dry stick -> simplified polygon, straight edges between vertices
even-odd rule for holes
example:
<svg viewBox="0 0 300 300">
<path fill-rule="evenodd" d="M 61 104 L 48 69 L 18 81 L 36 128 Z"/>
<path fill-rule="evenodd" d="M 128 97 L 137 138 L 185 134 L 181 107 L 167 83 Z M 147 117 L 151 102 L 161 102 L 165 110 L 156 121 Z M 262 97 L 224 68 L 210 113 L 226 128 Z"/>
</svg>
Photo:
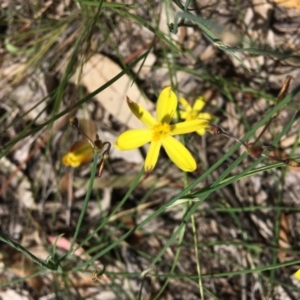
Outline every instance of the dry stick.
<svg viewBox="0 0 300 300">
<path fill-rule="evenodd" d="M 109 157 L 109 152 L 111 147 L 111 143 L 109 142 L 104 142 L 102 146 L 102 148 L 107 145 L 107 147 L 104 151 L 102 155 L 102 156 L 97 174 L 98 177 L 101 177 L 103 170 L 105 162 Z"/>
<path fill-rule="evenodd" d="M 96 134 L 96 138 L 94 142 L 80 129 L 78 119 L 75 117 L 71 117 L 70 120 L 70 125 L 75 128 L 76 128 L 79 133 L 84 137 L 85 137 L 95 152 L 100 152 L 104 150 L 102 154 L 97 175 L 97 177 L 101 177 L 104 168 L 104 164 L 107 159 L 109 158 L 109 154 L 111 147 L 111 143 L 109 142 L 102 142 L 100 139 L 98 134 Z M 106 149 L 103 148 L 106 147 Z"/>
<path fill-rule="evenodd" d="M 277 104 L 283 100 L 287 93 L 290 83 L 292 76 L 288 75 L 290 76 L 287 76 L 285 82 L 284 82 L 277 98 L 276 104 Z M 277 111 L 277 112 L 267 123 L 254 142 L 254 144 L 256 144 L 267 129 L 270 125 L 278 116 L 280 112 L 281 111 Z"/>
<path fill-rule="evenodd" d="M 291 167 L 300 167 L 300 162 L 298 162 L 291 158 L 282 159 L 278 157 L 272 155 L 264 154 L 263 151 L 265 150 L 263 146 L 258 145 L 254 143 L 246 143 L 222 129 L 221 127 L 214 124 L 209 124 L 209 131 L 210 131 L 214 134 L 219 135 L 223 135 L 230 139 L 232 139 L 240 143 L 245 147 L 247 151 L 253 158 L 257 159 L 262 156 L 275 161 L 277 162 L 281 162 Z M 266 147 L 270 150 L 273 149 L 278 149 L 278 148 L 271 146 Z"/>
<path fill-rule="evenodd" d="M 256 159 L 262 156 L 277 162 L 281 162 L 291 167 L 300 167 L 300 162 L 295 161 L 295 160 L 290 158 L 282 159 L 273 155 L 264 154 L 263 152 L 267 147 L 267 150 L 277 149 L 276 147 L 270 146 L 265 147 L 257 144 L 258 141 L 270 125 L 275 118 L 279 115 L 279 110 L 267 123 L 259 135 L 256 139 L 255 142 L 247 143 L 244 142 L 240 139 L 227 132 L 221 127 L 214 124 L 209 124 L 209 131 L 216 135 L 223 135 L 230 139 L 232 139 L 240 143 L 245 147 L 247 151 L 252 157 Z M 286 96 L 287 92 L 292 76 L 287 76 L 287 77 L 279 93 L 277 100 L 277 104 Z"/>
<path fill-rule="evenodd" d="M 154 43 L 155 39 L 154 37 L 154 40 L 145 44 L 140 48 L 138 49 L 134 52 L 130 54 L 126 57 L 125 56 L 124 63 L 126 64 L 130 63 L 132 61 L 137 57 L 143 52 L 148 49 L 149 49 L 150 46 Z"/>
</svg>

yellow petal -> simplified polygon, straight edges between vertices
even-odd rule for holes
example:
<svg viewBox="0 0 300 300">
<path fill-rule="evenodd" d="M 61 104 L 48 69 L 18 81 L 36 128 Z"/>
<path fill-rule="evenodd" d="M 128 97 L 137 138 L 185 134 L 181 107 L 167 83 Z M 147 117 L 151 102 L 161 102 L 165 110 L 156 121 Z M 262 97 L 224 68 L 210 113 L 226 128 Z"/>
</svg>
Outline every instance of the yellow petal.
<svg viewBox="0 0 300 300">
<path fill-rule="evenodd" d="M 200 119 L 196 119 L 196 120 L 187 121 L 178 123 L 176 124 L 170 125 L 171 128 L 170 135 L 176 135 L 189 133 L 197 131 L 207 127 L 208 123 L 208 121 Z"/>
<path fill-rule="evenodd" d="M 156 111 L 157 117 L 157 121 L 160 122 L 169 124 L 174 117 L 176 116 L 175 111 L 176 113 L 177 103 L 177 98 L 176 94 L 172 91 L 171 87 L 165 87 L 161 92 L 158 98 L 157 102 Z"/>
<path fill-rule="evenodd" d="M 196 131 L 197 134 L 201 135 L 201 136 L 205 134 L 206 130 L 207 131 L 205 127 L 202 128 Z"/>
<path fill-rule="evenodd" d="M 294 275 L 294 276 L 296 279 L 300 280 L 300 268 Z"/>
<path fill-rule="evenodd" d="M 158 159 L 159 153 L 161 146 L 161 141 L 159 140 L 160 141 L 151 142 L 146 158 L 145 163 L 145 172 L 147 173 L 151 172 L 154 168 L 156 164 Z"/>
<path fill-rule="evenodd" d="M 195 102 L 193 108 L 194 111 L 201 111 L 205 105 L 205 100 L 203 96 L 199 97 L 195 100 Z"/>
<path fill-rule="evenodd" d="M 127 97 L 127 103 L 131 111 L 146 127 L 151 128 L 156 124 L 156 120 L 152 117 L 150 113 L 141 106 L 138 104 L 132 101 Z"/>
<path fill-rule="evenodd" d="M 192 109 L 191 105 L 190 105 L 186 99 L 182 97 L 180 97 L 179 100 L 180 103 L 183 107 L 186 112 L 190 112 Z"/>
<path fill-rule="evenodd" d="M 163 147 L 165 148 L 166 152 L 171 160 L 172 161 L 173 161 L 176 166 L 182 170 L 187 172 L 191 172 L 195 170 L 197 166 L 196 162 L 187 148 L 182 144 L 174 138 L 170 136 L 166 137 L 162 142 Z"/>
<path fill-rule="evenodd" d="M 66 166 L 68 166 L 77 167 L 90 162 L 93 158 L 94 151 L 90 144 L 87 141 L 83 140 L 79 140 L 81 141 L 76 141 L 71 147 L 69 151 L 62 157 L 62 163 Z"/>
<path fill-rule="evenodd" d="M 199 119 L 206 120 L 211 120 L 213 116 L 211 114 L 207 113 L 199 113 L 197 118 Z"/>
<path fill-rule="evenodd" d="M 179 111 L 180 117 L 181 119 L 185 120 L 187 118 L 188 114 L 186 111 Z"/>
<path fill-rule="evenodd" d="M 120 150 L 130 150 L 141 147 L 142 146 L 150 142 L 152 138 L 152 131 L 148 129 L 134 129 L 123 132 L 118 138 L 117 138 L 114 144 L 115 147 Z"/>
</svg>

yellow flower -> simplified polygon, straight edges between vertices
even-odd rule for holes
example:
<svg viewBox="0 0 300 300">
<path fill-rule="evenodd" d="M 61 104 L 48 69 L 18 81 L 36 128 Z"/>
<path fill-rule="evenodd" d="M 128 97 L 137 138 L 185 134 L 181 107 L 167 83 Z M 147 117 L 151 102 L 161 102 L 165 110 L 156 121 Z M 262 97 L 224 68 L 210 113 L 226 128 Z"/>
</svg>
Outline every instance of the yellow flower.
<svg viewBox="0 0 300 300">
<path fill-rule="evenodd" d="M 300 268 L 294 275 L 294 276 L 296 279 L 300 280 Z"/>
<path fill-rule="evenodd" d="M 85 140 L 79 140 L 74 143 L 71 147 L 69 151 L 62 157 L 62 162 L 65 166 L 78 167 L 84 164 L 90 163 L 93 158 L 94 152 L 94 151 L 89 142 Z"/>
<path fill-rule="evenodd" d="M 145 161 L 145 169 L 146 173 L 152 172 L 157 162 L 161 146 L 163 146 L 170 159 L 182 170 L 190 172 L 195 170 L 197 166 L 195 161 L 191 154 L 186 147 L 173 137 L 175 135 L 184 134 L 200 130 L 201 128 L 205 128 L 208 123 L 207 121 L 198 119 L 174 124 L 170 124 L 171 121 L 175 116 L 178 101 L 177 97 L 170 87 L 166 87 L 160 94 L 158 98 L 156 110 L 156 120 L 146 110 L 136 103 L 127 98 L 127 102 L 129 107 L 132 112 L 147 128 L 143 129 L 135 129 L 129 130 L 121 134 L 114 143 L 115 147 L 120 150 L 131 150 L 142 146 L 149 142 L 151 143 Z"/>
<path fill-rule="evenodd" d="M 205 105 L 205 102 L 204 97 L 200 97 L 195 100 L 193 107 L 189 104 L 187 100 L 181 97 L 180 97 L 179 101 L 182 106 L 183 106 L 184 110 L 179 111 L 181 119 L 188 121 L 199 119 L 211 120 L 212 116 L 212 115 L 208 113 L 201 113 L 201 111 Z M 205 133 L 206 129 L 205 127 L 200 127 L 197 131 L 198 135 L 202 135 Z"/>
</svg>

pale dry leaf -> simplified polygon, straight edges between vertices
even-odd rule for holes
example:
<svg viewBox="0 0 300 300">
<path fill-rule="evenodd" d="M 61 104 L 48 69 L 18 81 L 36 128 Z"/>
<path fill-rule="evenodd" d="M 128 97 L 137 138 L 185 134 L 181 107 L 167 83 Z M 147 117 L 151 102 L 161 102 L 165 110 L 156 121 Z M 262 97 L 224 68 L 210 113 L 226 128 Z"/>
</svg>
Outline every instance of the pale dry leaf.
<svg viewBox="0 0 300 300">
<path fill-rule="evenodd" d="M 0 72 L 1 79 L 0 84 L 1 82 L 1 87 L 5 88 L 4 84 L 2 87 L 2 81 L 4 80 L 5 84 L 6 83 L 12 80 L 18 73 L 23 72 L 24 68 L 25 70 L 26 64 L 24 63 L 19 62 L 17 63 L 13 63 L 6 66 L 2 66 Z M 7 87 L 9 86 L 7 83 Z M 3 90 L 2 92 L 4 92 Z"/>
<path fill-rule="evenodd" d="M 156 55 L 151 52 L 149 53 L 148 53 L 145 60 L 142 60 L 133 68 L 134 72 L 138 73 L 139 77 L 139 78 L 143 79 L 147 78 L 146 77 L 150 72 L 157 58 L 156 59 Z"/>
<path fill-rule="evenodd" d="M 96 189 L 104 189 L 105 187 L 120 188 L 128 188 L 133 182 L 136 178 L 137 174 L 126 174 L 124 175 L 112 175 L 108 177 L 95 178 L 93 188 Z M 154 184 L 156 189 L 166 186 L 170 185 L 170 180 L 164 177 L 158 180 L 157 176 L 153 175 L 149 175 L 146 179 L 141 179 L 139 183 L 139 187 L 146 189 L 153 188 Z M 87 181 L 80 178 L 76 178 L 73 185 L 79 188 L 87 186 Z"/>
<path fill-rule="evenodd" d="M 247 25 L 248 31 L 249 36 L 254 40 L 262 41 L 268 36 L 272 14 L 271 13 L 273 9 L 272 5 L 266 0 L 252 0 L 252 6 L 247 9 L 245 17 L 245 24 Z"/>
<path fill-rule="evenodd" d="M 40 101 L 47 95 L 47 91 L 44 78 L 44 74 L 40 70 L 36 70 L 32 75 L 27 77 L 22 83 L 16 86 L 10 91 L 9 95 L 11 102 L 16 106 L 20 107 L 25 112 L 27 112 L 23 120 L 35 120 L 36 124 L 44 121 L 47 117 L 45 110 L 47 105 L 46 101 Z M 25 64 L 14 64 L 0 71 L 0 87 L 2 93 L 8 92 L 7 86 L 11 86 L 5 83 L 9 80 L 14 80 L 23 72 L 22 68 L 25 68 Z M 2 83 L 2 77 L 4 81 Z"/>
<path fill-rule="evenodd" d="M 144 94 L 143 95 L 129 75 L 125 74 L 124 75 L 104 90 L 96 95 L 95 97 L 103 107 L 119 121 L 131 128 L 142 128 L 144 127 L 140 121 L 134 116 L 128 107 L 126 100 L 126 95 L 133 101 L 138 103 L 151 112 L 154 110 L 154 104 L 149 101 Z M 106 56 L 99 54 L 95 54 L 89 59 L 83 67 L 80 83 L 85 86 L 89 93 L 94 91 L 122 72 L 122 68 Z M 77 74 L 72 80 L 78 76 Z"/>
<path fill-rule="evenodd" d="M 288 8 L 293 8 L 300 9 L 300 0 L 273 0 L 277 5 L 282 6 Z"/>
<path fill-rule="evenodd" d="M 37 206 L 35 204 L 30 182 L 27 176 L 21 171 L 19 171 L 19 173 L 15 175 L 10 184 L 14 191 L 16 198 L 20 200 L 20 204 L 25 206 L 25 207 L 29 209 L 33 209 Z M 1 160 L 2 166 L 2 172 L 5 172 L 9 178 L 8 174 L 13 174 L 17 171 L 17 166 L 12 163 L 5 157 L 4 156 Z"/>
<path fill-rule="evenodd" d="M 15 274 L 19 277 L 23 278 L 24 277 L 29 277 L 25 279 L 28 284 L 37 292 L 40 292 L 44 284 L 41 276 L 37 276 L 31 277 L 30 276 L 38 272 L 38 267 L 27 257 L 23 255 L 19 252 L 15 252 L 15 254 L 10 258 L 10 262 L 6 266 Z"/>
<path fill-rule="evenodd" d="M 213 58 L 216 54 L 217 49 L 215 49 L 217 48 L 213 46 L 215 45 L 209 45 L 209 46 L 205 48 L 205 49 L 199 56 L 202 62 L 203 61 L 208 61 Z"/>
<path fill-rule="evenodd" d="M 0 291 L 0 299 L 5 300 L 28 300 L 32 298 L 30 296 L 22 295 L 20 292 L 20 294 L 15 291 L 11 289 L 5 289 L 7 290 Z"/>
<path fill-rule="evenodd" d="M 45 261 L 49 256 L 49 254 L 46 248 L 41 244 L 39 245 L 33 246 L 28 248 L 28 252 L 29 251 L 38 258 L 42 261 Z M 34 235 L 39 239 L 39 236 L 37 230 Z M 32 239 L 28 241 L 30 242 L 31 241 L 32 243 Z M 41 239 L 39 242 L 42 243 Z M 30 236 L 29 237 L 30 239 Z"/>
<path fill-rule="evenodd" d="M 287 136 L 281 139 L 280 144 L 281 147 L 285 149 L 286 148 L 291 147 L 296 143 L 298 142 L 298 134 L 294 133 L 296 134 L 293 134 L 289 136 Z"/>
<path fill-rule="evenodd" d="M 55 9 L 56 10 L 56 14 L 55 15 L 59 17 L 62 17 L 66 12 L 71 3 L 71 0 L 63 0 L 65 1 L 58 2 Z"/>
<path fill-rule="evenodd" d="M 195 81 L 192 80 L 193 76 L 184 71 L 177 71 L 175 75 L 176 75 L 176 82 L 178 82 L 179 83 L 178 88 L 183 94 L 187 94 L 191 92 L 196 86 Z M 158 81 L 162 87 L 168 86 L 172 85 L 172 81 L 169 75 L 169 73 L 168 68 L 165 66 L 157 70 L 161 73 L 157 75 L 159 79 Z M 157 81 L 157 77 L 155 77 L 156 79 Z"/>
<path fill-rule="evenodd" d="M 127 174 L 123 175 L 112 175 L 108 177 L 95 178 L 94 184 L 93 187 L 95 189 L 103 189 L 107 187 L 118 188 L 128 188 L 132 183 L 136 177 L 136 174 Z M 74 186 L 79 187 L 79 188 L 84 186 L 86 188 L 87 184 L 86 180 L 84 180 L 80 178 L 76 178 L 74 182 Z"/>
</svg>

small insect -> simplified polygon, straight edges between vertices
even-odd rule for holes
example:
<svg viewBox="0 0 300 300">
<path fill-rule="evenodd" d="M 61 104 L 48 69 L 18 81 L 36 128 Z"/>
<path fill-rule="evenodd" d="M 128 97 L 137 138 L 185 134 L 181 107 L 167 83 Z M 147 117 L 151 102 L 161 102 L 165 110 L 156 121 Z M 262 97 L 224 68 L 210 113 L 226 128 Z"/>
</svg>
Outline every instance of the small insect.
<svg viewBox="0 0 300 300">
<path fill-rule="evenodd" d="M 279 110 L 266 124 L 254 142 L 248 143 L 245 142 L 229 133 L 219 126 L 210 123 L 208 126 L 210 132 L 216 135 L 223 135 L 230 139 L 234 140 L 240 143 L 245 147 L 247 152 L 254 158 L 256 159 L 260 157 L 265 157 L 272 160 L 277 162 L 281 162 L 288 166 L 293 167 L 300 167 L 300 162 L 295 161 L 295 160 L 288 157 L 284 159 L 273 154 L 267 154 L 263 152 L 273 151 L 271 152 L 276 154 L 276 152 L 280 153 L 280 149 L 277 148 L 271 145 L 260 145 L 258 142 L 261 137 L 268 128 L 272 122 L 276 119 L 279 114 Z M 286 96 L 289 85 L 292 77 L 288 75 L 279 93 L 277 100 L 277 104 Z"/>
<path fill-rule="evenodd" d="M 105 271 L 106 268 L 104 267 L 102 271 L 99 272 L 95 271 L 92 276 L 92 281 L 102 283 L 108 280 L 107 279 L 107 278 L 105 274 L 104 275 Z"/>
<path fill-rule="evenodd" d="M 78 119 L 75 117 L 71 117 L 69 121 L 70 125 L 75 128 L 76 128 L 79 133 L 87 140 L 93 149 L 94 151 L 99 153 L 102 152 L 101 158 L 97 174 L 98 177 L 102 177 L 101 176 L 103 172 L 105 161 L 109 158 L 109 154 L 111 147 L 111 143 L 106 141 L 106 142 L 101 141 L 97 133 L 95 141 L 92 141 L 80 128 Z"/>
<path fill-rule="evenodd" d="M 101 279 L 102 275 L 100 275 L 95 271 L 92 276 L 92 281 L 97 282 L 101 282 Z"/>
</svg>

